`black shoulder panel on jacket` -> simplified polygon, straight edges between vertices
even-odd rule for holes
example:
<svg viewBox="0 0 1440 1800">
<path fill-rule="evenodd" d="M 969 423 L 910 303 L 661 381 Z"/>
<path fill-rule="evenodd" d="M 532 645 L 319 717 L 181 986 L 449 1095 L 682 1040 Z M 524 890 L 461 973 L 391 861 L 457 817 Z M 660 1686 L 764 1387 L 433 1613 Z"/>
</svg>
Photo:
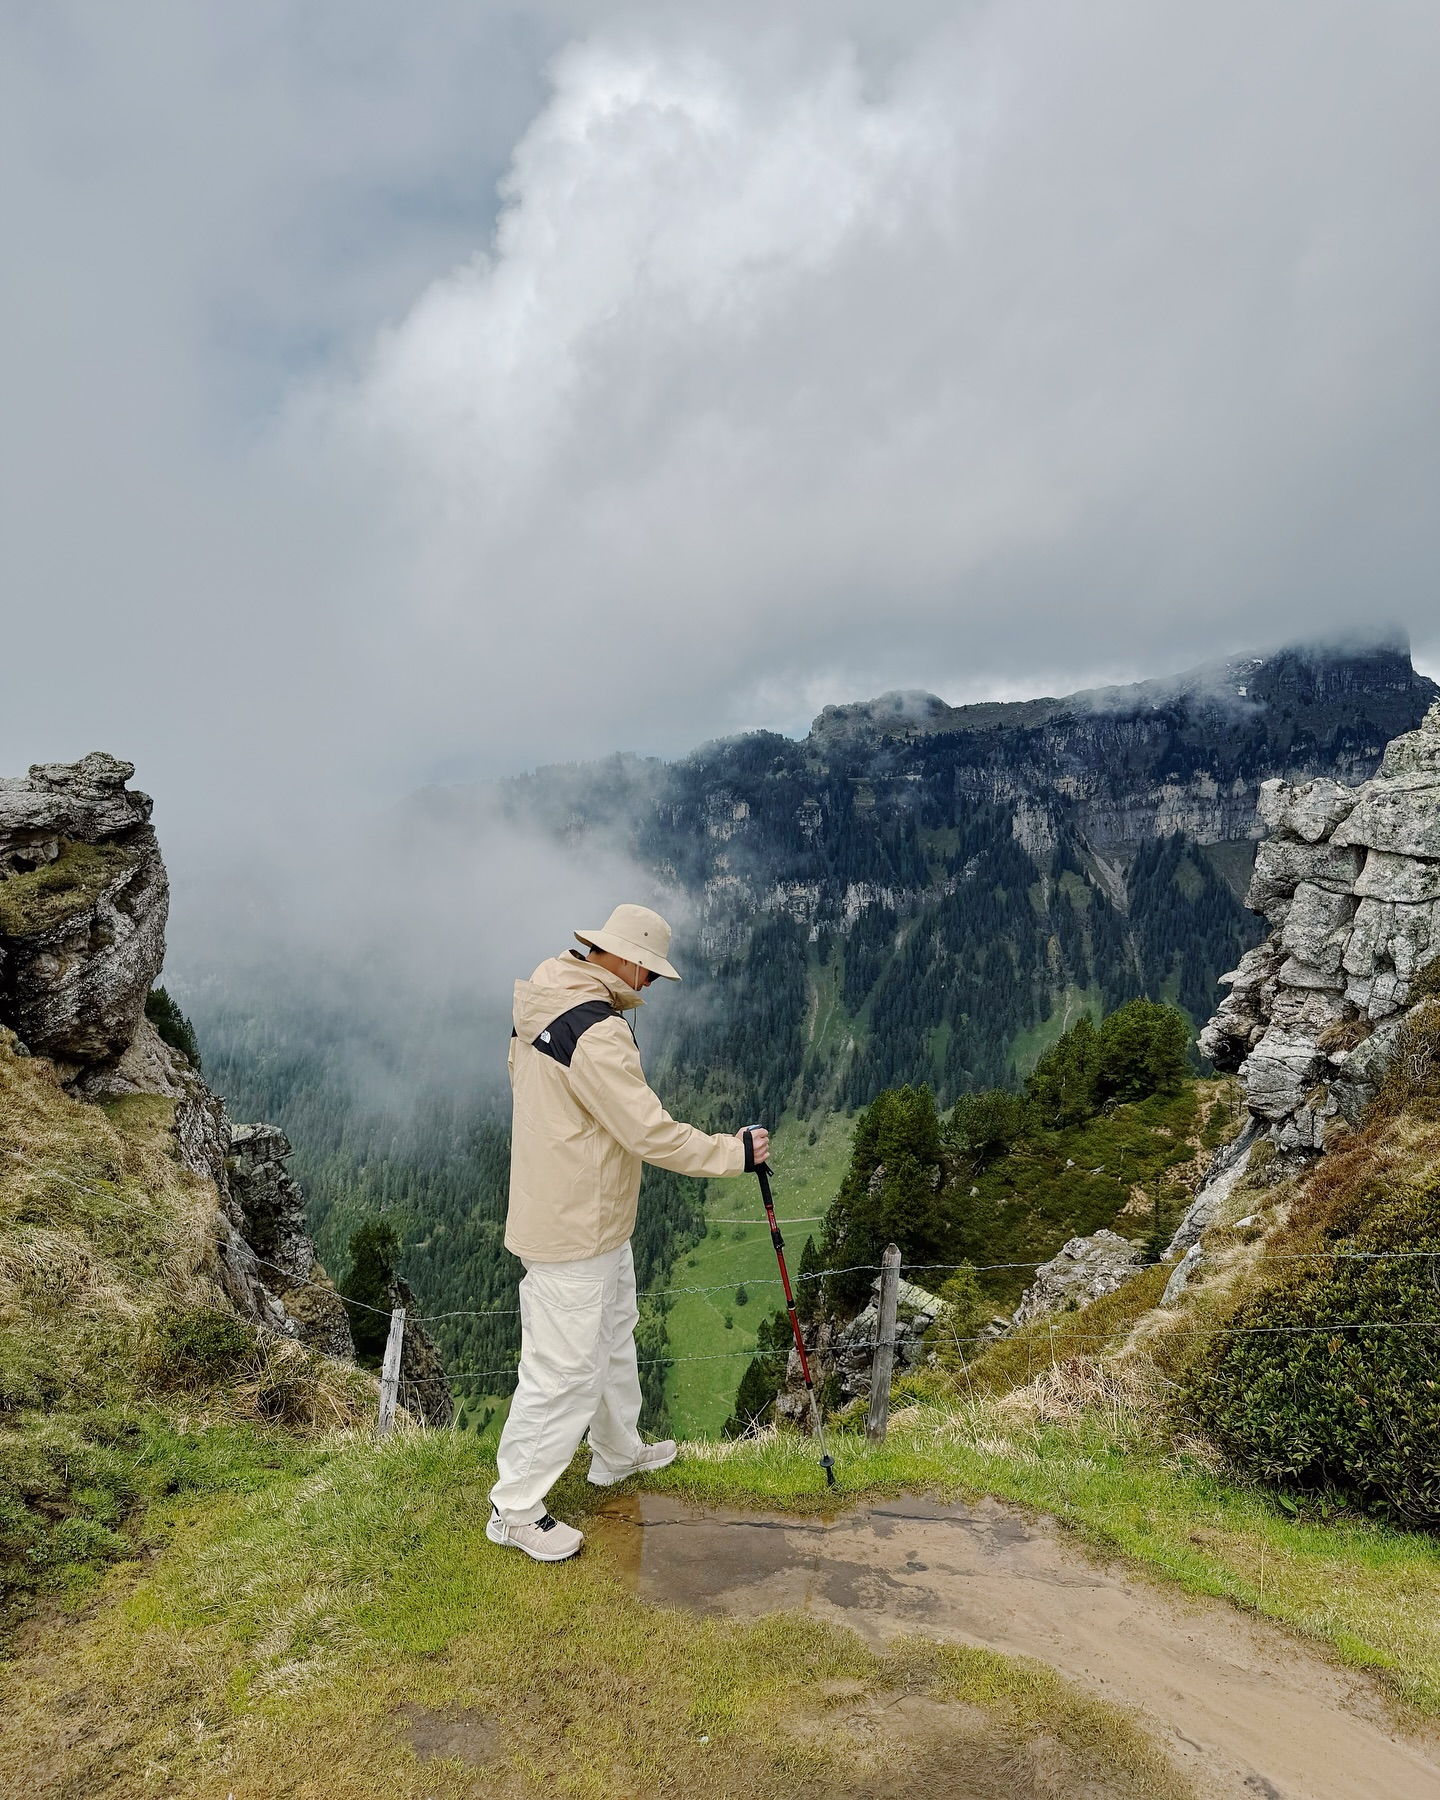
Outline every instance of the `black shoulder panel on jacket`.
<svg viewBox="0 0 1440 1800">
<path fill-rule="evenodd" d="M 533 1040 L 533 1047 L 566 1067 L 570 1065 L 579 1038 L 591 1027 L 602 1020 L 615 1014 L 610 1002 L 598 1000 L 581 1004 L 561 1014 Z"/>
</svg>

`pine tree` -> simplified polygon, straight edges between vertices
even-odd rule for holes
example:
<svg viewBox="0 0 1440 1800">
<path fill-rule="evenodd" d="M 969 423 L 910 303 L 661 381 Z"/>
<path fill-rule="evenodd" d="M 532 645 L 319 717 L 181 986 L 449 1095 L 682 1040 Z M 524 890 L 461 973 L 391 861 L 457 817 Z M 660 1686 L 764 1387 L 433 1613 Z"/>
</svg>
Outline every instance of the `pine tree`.
<svg viewBox="0 0 1440 1800">
<path fill-rule="evenodd" d="M 392 1288 L 396 1277 L 400 1237 L 389 1218 L 371 1218 L 354 1230 L 349 1241 L 350 1268 L 338 1291 L 344 1299 L 357 1303 L 348 1308 L 357 1358 L 361 1363 L 378 1364 L 383 1355 L 388 1335 Z"/>
</svg>

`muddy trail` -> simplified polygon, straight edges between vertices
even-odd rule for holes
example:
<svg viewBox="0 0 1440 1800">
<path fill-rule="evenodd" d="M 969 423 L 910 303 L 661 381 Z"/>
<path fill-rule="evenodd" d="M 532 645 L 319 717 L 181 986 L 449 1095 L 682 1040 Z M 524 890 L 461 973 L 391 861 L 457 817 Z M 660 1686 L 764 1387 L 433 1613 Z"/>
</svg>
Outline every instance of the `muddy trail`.
<svg viewBox="0 0 1440 1800">
<path fill-rule="evenodd" d="M 1440 1795 L 1440 1741 L 1406 1738 L 1374 1685 L 1325 1661 L 1283 1630 L 1218 1603 L 1188 1601 L 1092 1559 L 1050 1522 L 1028 1520 L 994 1502 L 947 1507 L 905 1497 L 823 1520 L 695 1508 L 663 1496 L 635 1494 L 610 1500 L 591 1524 L 592 1539 L 615 1558 L 642 1598 L 654 1603 L 742 1616 L 794 1609 L 850 1626 L 875 1643 L 903 1634 L 980 1646 L 1041 1661 L 1096 1696 L 1139 1714 L 1150 1734 L 1207 1800 L 1436 1800 Z"/>
</svg>

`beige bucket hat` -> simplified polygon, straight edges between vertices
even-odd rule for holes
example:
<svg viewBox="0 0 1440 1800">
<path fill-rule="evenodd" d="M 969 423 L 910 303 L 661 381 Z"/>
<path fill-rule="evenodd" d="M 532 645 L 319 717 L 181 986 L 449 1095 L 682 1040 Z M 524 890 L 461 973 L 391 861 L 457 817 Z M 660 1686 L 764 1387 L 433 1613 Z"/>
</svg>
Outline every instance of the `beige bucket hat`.
<svg viewBox="0 0 1440 1800">
<path fill-rule="evenodd" d="M 683 979 L 667 959 L 672 933 L 669 923 L 655 911 L 639 905 L 626 903 L 616 907 L 603 927 L 593 930 L 577 930 L 574 934 L 579 942 L 635 962 L 653 974 L 677 981 Z"/>
</svg>

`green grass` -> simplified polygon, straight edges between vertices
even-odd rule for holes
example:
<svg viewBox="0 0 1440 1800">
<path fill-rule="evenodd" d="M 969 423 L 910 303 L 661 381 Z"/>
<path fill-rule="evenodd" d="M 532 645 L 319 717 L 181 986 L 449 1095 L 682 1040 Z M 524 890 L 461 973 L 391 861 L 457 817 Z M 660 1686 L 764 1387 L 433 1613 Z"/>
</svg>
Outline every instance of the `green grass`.
<svg viewBox="0 0 1440 1800">
<path fill-rule="evenodd" d="M 169 1544 L 146 1569 L 114 1576 L 109 1602 L 38 1633 L 35 1655 L 0 1670 L 0 1787 L 29 1794 L 256 1796 L 459 1796 L 477 1793 L 591 1796 L 667 1792 L 701 1796 L 888 1793 L 898 1772 L 919 1792 L 968 1767 L 997 1785 L 1017 1744 L 1039 1739 L 1058 1746 L 1065 1791 L 1148 1800 L 1187 1791 L 1130 1721 L 1075 1692 L 1049 1670 L 980 1650 L 912 1642 L 875 1654 L 851 1632 L 793 1615 L 742 1623 L 645 1605 L 632 1593 L 616 1555 L 593 1542 L 575 1563 L 542 1568 L 483 1541 L 491 1461 L 466 1433 L 312 1445 L 258 1490 L 199 1505 L 185 1498 L 160 1509 Z M 407 1739 L 415 1714 L 474 1723 L 495 1759 L 484 1773 L 453 1758 L 420 1762 Z M 917 1742 L 895 1702 L 911 1695 L 945 1706 L 944 1745 Z M 581 1518 L 591 1503 L 576 1468 L 555 1495 L 556 1507 Z M 868 1728 L 857 1738 L 845 1722 L 868 1707 Z"/>
<path fill-rule="evenodd" d="M 666 1402 L 673 1430 L 685 1437 L 717 1437 L 732 1410 L 736 1390 L 754 1345 L 757 1324 L 783 1303 L 774 1256 L 755 1179 L 709 1183 L 707 1217 L 712 1220 L 705 1241 L 677 1262 L 669 1286 L 719 1289 L 713 1293 L 675 1294 L 667 1320 L 670 1354 L 677 1358 L 714 1358 L 678 1363 L 667 1373 Z M 810 1123 L 783 1122 L 774 1133 L 772 1155 L 777 1216 L 782 1223 L 824 1214 L 848 1168 L 853 1118 L 834 1112 L 813 1122 L 818 1141 L 809 1144 Z M 820 1235 L 819 1223 L 798 1223 L 784 1230 L 786 1255 L 793 1281 L 807 1234 Z M 744 1283 L 749 1304 L 735 1305 L 735 1289 Z M 752 1221 L 742 1225 L 718 1222 L 737 1219 Z"/>
<path fill-rule="evenodd" d="M 48 1592 L 91 1581 L 108 1562 L 131 1554 L 149 1502 L 181 1487 L 215 1485 L 208 1459 L 224 1451 L 225 1433 L 265 1417 L 299 1424 L 296 1406 L 324 1427 L 357 1419 L 373 1401 L 373 1381 L 283 1340 L 265 1340 L 238 1326 L 215 1285 L 218 1194 L 179 1165 L 172 1131 L 173 1101 L 134 1094 L 99 1107 L 76 1101 L 61 1089 L 48 1060 L 14 1055 L 10 1033 L 0 1036 L 0 1303 L 0 1634 Z M 194 1351 L 194 1332 L 219 1319 L 229 1322 L 237 1354 L 208 1374 L 181 1354 L 176 1327 Z"/>
<path fill-rule="evenodd" d="M 136 863 L 136 853 L 116 844 L 91 845 L 77 841 L 66 841 L 55 861 L 0 882 L 0 933 L 16 937 L 39 935 L 89 907 L 113 880 Z"/>
</svg>

